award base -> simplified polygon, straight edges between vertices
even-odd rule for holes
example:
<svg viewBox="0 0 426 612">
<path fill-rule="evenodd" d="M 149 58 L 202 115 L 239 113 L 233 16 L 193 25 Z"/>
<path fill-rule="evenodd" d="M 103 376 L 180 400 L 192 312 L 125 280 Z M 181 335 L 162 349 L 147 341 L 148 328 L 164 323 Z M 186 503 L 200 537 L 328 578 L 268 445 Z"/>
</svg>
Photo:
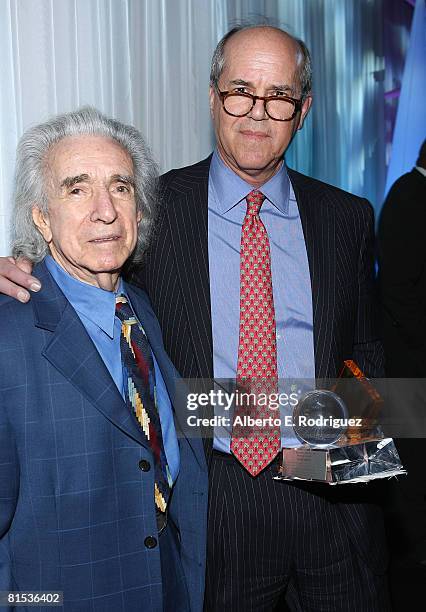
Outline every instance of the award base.
<svg viewBox="0 0 426 612">
<path fill-rule="evenodd" d="M 373 438 L 359 442 L 334 446 L 326 449 L 311 446 L 307 444 L 296 448 L 283 448 L 282 455 L 282 464 L 275 479 L 282 480 L 300 480 L 322 482 L 329 484 L 358 483 L 376 479 L 387 478 L 406 473 L 401 463 L 395 444 L 391 438 Z"/>
</svg>

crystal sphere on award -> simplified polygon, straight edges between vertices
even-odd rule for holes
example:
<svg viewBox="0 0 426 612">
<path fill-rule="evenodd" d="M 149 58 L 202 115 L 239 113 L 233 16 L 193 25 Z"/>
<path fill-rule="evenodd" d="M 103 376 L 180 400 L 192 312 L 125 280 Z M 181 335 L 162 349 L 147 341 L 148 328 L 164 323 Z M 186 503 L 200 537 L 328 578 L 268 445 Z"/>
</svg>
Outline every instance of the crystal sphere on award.
<svg viewBox="0 0 426 612">
<path fill-rule="evenodd" d="M 293 412 L 293 425 L 294 431 L 297 437 L 301 442 L 317 448 L 325 448 L 337 443 L 342 437 L 347 429 L 347 410 L 343 401 L 338 395 L 331 391 L 325 390 L 314 390 L 306 393 L 299 401 Z"/>
</svg>

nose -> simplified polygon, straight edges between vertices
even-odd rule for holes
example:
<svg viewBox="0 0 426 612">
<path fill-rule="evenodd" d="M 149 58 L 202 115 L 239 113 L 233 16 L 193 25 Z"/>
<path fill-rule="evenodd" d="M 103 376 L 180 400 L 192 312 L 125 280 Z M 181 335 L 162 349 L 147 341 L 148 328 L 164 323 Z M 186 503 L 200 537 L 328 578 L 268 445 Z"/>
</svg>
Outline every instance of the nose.
<svg viewBox="0 0 426 612">
<path fill-rule="evenodd" d="M 103 188 L 100 189 L 94 194 L 93 205 L 91 216 L 91 221 L 101 221 L 107 224 L 113 223 L 117 217 L 117 213 L 113 199 L 111 195 L 107 189 Z"/>
<path fill-rule="evenodd" d="M 265 107 L 264 100 L 256 99 L 253 107 L 248 116 L 252 118 L 253 120 L 257 121 L 261 121 L 268 118 L 265 111 Z"/>
</svg>

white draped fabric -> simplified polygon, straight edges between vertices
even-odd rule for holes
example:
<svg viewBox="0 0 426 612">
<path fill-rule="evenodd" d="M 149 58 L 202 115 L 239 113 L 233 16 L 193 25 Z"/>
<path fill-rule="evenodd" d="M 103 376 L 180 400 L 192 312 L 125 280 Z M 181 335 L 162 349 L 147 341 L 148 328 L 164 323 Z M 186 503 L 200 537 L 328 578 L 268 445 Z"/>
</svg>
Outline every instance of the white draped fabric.
<svg viewBox="0 0 426 612">
<path fill-rule="evenodd" d="M 267 18 L 272 24 L 286 26 L 295 34 L 305 39 L 313 52 L 315 76 L 313 111 L 304 129 L 296 138 L 288 155 L 288 162 L 292 167 L 365 196 L 379 204 L 383 190 L 385 166 L 383 135 L 383 90 L 375 75 L 383 66 L 379 35 L 382 0 L 153 0 L 0 0 L 0 69 L 2 77 L 0 92 L 0 256 L 9 253 L 9 223 L 11 207 L 15 150 L 18 139 L 26 128 L 55 114 L 91 104 L 108 114 L 135 125 L 144 133 L 162 170 L 191 163 L 208 155 L 213 143 L 208 104 L 208 82 L 210 57 L 217 40 L 237 22 Z"/>
<path fill-rule="evenodd" d="M 0 70 L 2 81 L 0 92 L 0 255 L 9 254 L 9 223 L 12 200 L 13 176 L 16 144 L 25 129 L 59 112 L 65 112 L 86 104 L 92 104 L 104 112 L 126 122 L 132 123 L 144 133 L 162 170 L 192 162 L 208 154 L 212 144 L 207 92 L 210 57 L 215 43 L 226 27 L 220 2 L 207 0 L 0 0 Z"/>
</svg>

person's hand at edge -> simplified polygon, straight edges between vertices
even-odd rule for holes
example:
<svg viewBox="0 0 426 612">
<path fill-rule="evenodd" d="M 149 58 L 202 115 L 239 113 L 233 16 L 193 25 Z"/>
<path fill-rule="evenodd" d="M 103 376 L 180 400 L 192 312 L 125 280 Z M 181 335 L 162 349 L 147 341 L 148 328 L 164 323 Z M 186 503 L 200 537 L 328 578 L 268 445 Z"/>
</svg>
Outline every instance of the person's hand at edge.
<svg viewBox="0 0 426 612">
<path fill-rule="evenodd" d="M 7 295 L 22 302 L 26 302 L 30 299 L 30 295 L 29 291 L 39 291 L 41 287 L 40 280 L 30 275 L 33 267 L 31 262 L 23 257 L 16 260 L 12 257 L 0 257 L 0 293 Z"/>
</svg>

